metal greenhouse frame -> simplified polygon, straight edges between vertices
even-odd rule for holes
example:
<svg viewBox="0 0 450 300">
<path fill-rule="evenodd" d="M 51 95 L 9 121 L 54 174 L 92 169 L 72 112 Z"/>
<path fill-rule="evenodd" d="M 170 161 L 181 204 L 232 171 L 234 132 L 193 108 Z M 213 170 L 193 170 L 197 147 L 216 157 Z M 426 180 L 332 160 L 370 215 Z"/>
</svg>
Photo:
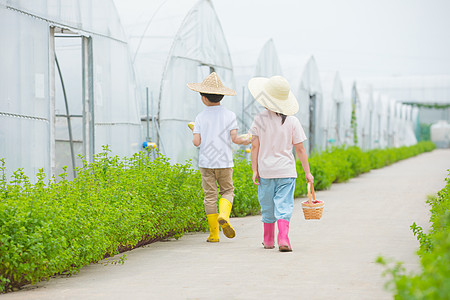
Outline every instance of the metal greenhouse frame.
<svg viewBox="0 0 450 300">
<path fill-rule="evenodd" d="M 111 0 L 89 1 L 36 1 L 0 0 L 0 37 L 2 41 L 0 62 L 3 66 L 0 71 L 0 157 L 5 157 L 8 173 L 22 167 L 24 172 L 32 180 L 40 168 L 49 176 L 61 174 L 63 166 L 67 166 L 67 178 L 71 180 L 76 174 L 76 167 L 81 166 L 80 154 L 90 163 L 95 154 L 103 151 L 102 146 L 109 145 L 112 153 L 123 156 L 139 151 L 140 137 L 140 125 L 135 89 L 136 85 L 126 40 L 115 8 Z"/>
</svg>

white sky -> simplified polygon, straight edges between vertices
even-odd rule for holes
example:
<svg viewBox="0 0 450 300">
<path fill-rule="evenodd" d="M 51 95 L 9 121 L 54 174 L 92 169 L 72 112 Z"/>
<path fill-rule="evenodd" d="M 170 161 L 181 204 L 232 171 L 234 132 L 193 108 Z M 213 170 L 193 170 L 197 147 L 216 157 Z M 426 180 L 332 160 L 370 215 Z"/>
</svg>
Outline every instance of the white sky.
<svg viewBox="0 0 450 300">
<path fill-rule="evenodd" d="M 397 75 L 425 75 L 450 74 L 450 0 L 289 0 L 212 0 L 226 36 L 230 50 L 233 56 L 246 53 L 253 53 L 252 47 L 258 49 L 256 55 L 266 40 L 273 37 L 285 74 L 301 73 L 305 56 L 314 54 L 320 72 L 329 72 L 340 71 L 341 77 L 349 79 Z"/>
</svg>

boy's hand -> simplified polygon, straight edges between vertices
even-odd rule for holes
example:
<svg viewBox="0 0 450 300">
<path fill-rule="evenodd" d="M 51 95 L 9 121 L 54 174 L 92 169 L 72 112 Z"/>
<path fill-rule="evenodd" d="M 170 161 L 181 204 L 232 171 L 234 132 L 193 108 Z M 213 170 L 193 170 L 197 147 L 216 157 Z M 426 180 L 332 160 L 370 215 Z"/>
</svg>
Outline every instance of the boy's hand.
<svg viewBox="0 0 450 300">
<path fill-rule="evenodd" d="M 252 179 L 254 184 L 256 185 L 260 185 L 259 179 L 259 175 L 257 171 L 254 171 L 253 174 Z"/>
<path fill-rule="evenodd" d="M 307 183 L 309 182 L 314 183 L 314 178 L 312 174 L 310 173 L 306 174 L 305 175 L 307 182 Z"/>
<path fill-rule="evenodd" d="M 243 145 L 247 145 L 251 143 L 252 141 L 252 135 L 247 133 L 248 134 L 243 134 L 238 137 L 242 139 L 242 143 Z"/>
<path fill-rule="evenodd" d="M 198 133 L 194 133 L 193 136 L 193 142 L 194 146 L 198 147 L 199 145 L 200 147 L 201 141 L 201 135 Z"/>
<path fill-rule="evenodd" d="M 230 131 L 230 133 L 231 139 L 233 143 L 243 145 L 247 145 L 251 143 L 252 137 L 250 134 L 243 134 L 239 136 L 237 134 L 237 129 L 234 129 Z"/>
</svg>

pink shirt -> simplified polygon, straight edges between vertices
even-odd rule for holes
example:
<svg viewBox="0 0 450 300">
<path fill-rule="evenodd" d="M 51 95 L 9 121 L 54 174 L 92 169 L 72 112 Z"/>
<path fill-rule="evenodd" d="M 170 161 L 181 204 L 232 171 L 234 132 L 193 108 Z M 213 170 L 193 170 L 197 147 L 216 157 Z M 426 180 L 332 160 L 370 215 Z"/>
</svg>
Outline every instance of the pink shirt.
<svg viewBox="0 0 450 300">
<path fill-rule="evenodd" d="M 282 118 L 275 113 L 266 109 L 256 116 L 249 131 L 253 135 L 258 136 L 260 144 L 258 159 L 258 168 L 259 176 L 263 178 L 296 178 L 297 176 L 295 161 L 293 154 L 293 145 L 300 143 L 306 140 L 306 136 L 302 127 L 298 119 L 294 116 L 287 116 L 283 125 L 281 124 Z"/>
</svg>

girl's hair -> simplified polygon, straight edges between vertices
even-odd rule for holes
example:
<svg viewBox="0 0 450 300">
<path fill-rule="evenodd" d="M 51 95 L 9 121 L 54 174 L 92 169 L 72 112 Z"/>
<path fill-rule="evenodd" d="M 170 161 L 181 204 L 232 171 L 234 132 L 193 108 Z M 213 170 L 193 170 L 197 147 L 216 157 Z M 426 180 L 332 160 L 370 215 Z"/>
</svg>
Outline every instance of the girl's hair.
<svg viewBox="0 0 450 300">
<path fill-rule="evenodd" d="M 281 117 L 282 121 L 281 124 L 282 122 L 282 126 L 283 125 L 287 117 L 286 115 L 280 113 L 276 113 L 277 115 Z"/>
</svg>

